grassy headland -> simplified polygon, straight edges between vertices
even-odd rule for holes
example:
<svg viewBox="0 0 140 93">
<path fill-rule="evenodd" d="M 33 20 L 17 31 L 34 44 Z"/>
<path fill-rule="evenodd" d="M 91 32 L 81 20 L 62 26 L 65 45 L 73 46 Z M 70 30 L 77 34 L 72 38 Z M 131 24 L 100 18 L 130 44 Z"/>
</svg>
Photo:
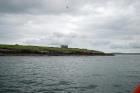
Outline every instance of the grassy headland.
<svg viewBox="0 0 140 93">
<path fill-rule="evenodd" d="M 76 55 L 80 55 L 95 56 L 99 55 L 104 56 L 108 55 L 110 56 L 114 54 L 109 54 L 99 51 L 85 49 L 73 48 L 64 48 L 52 47 L 36 46 L 19 45 L 12 45 L 0 44 L 0 54 L 1 56 L 12 55 L 17 55 L 15 56 L 20 55 L 18 56 L 23 55 L 41 55 L 56 56 L 63 56 Z"/>
</svg>

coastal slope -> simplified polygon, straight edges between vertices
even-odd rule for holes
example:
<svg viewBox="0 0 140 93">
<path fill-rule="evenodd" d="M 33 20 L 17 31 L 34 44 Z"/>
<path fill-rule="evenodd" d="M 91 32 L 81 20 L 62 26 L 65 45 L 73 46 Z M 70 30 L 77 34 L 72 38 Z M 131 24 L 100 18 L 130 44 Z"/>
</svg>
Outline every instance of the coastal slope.
<svg viewBox="0 0 140 93">
<path fill-rule="evenodd" d="M 108 54 L 100 51 L 92 50 L 85 49 L 75 48 L 63 48 L 53 47 L 39 46 L 23 45 L 14 45 L 0 44 L 0 56 L 13 55 L 19 56 L 22 55 L 20 56 L 25 55 L 40 55 L 55 56 L 66 56 L 77 55 L 81 56 L 79 55 L 92 56 L 99 56 L 97 55 L 104 56 L 110 56 L 114 54 Z"/>
</svg>

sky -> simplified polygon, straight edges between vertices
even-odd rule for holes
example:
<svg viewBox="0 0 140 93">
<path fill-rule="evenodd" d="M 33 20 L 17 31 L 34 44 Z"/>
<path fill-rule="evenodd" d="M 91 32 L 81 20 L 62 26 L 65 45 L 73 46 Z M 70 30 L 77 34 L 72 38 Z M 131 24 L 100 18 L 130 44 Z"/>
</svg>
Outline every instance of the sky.
<svg viewBox="0 0 140 93">
<path fill-rule="evenodd" d="M 102 51 L 107 52 L 140 52 L 140 0 L 0 0 L 0 44 L 17 44 L 47 46 L 59 46 L 62 44 L 66 44 L 70 47 L 93 49 Z"/>
</svg>

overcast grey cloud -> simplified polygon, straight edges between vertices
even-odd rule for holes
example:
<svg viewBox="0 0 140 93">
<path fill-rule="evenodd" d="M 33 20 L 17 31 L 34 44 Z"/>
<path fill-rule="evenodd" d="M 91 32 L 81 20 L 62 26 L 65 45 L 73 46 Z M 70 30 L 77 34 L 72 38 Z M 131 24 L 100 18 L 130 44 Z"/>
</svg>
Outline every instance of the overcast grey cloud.
<svg viewBox="0 0 140 93">
<path fill-rule="evenodd" d="M 58 46 L 61 44 L 67 44 L 71 47 L 77 47 L 84 48 L 95 49 L 107 52 L 140 52 L 140 14 L 140 0 L 0 0 L 0 43 L 17 44 L 24 44 L 43 45 Z"/>
</svg>

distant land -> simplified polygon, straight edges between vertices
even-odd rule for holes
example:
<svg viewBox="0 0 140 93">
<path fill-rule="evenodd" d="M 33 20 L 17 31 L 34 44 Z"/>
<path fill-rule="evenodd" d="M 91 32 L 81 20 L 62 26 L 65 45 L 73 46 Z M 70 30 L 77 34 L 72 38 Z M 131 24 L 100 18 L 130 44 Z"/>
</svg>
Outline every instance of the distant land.
<svg viewBox="0 0 140 93">
<path fill-rule="evenodd" d="M 118 55 L 140 55 L 140 53 L 113 53 L 111 54 Z"/>
<path fill-rule="evenodd" d="M 65 48 L 53 47 L 41 46 L 25 45 L 21 45 L 15 44 L 17 45 L 0 44 L 0 56 L 39 56 L 37 55 L 42 56 L 46 56 L 44 55 L 49 56 L 83 56 L 81 55 L 86 56 L 111 56 L 115 55 L 111 53 L 105 53 L 100 51 L 92 50 L 85 49 L 75 48 Z"/>
</svg>

